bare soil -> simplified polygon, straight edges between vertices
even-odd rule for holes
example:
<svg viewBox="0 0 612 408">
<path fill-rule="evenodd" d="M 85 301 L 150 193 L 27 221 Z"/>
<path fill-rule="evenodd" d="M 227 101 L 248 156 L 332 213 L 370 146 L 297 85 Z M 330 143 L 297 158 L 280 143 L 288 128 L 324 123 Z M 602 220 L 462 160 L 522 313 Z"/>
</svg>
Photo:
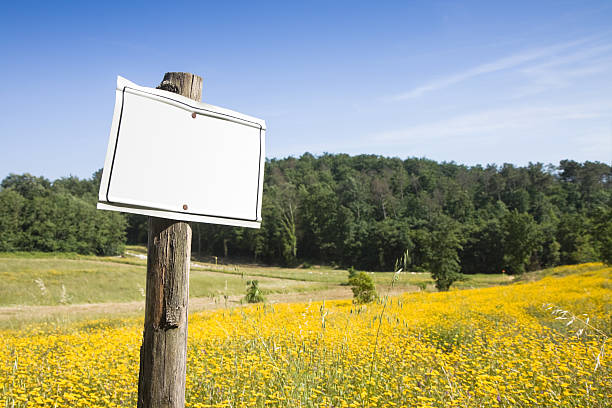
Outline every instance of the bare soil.
<svg viewBox="0 0 612 408">
<path fill-rule="evenodd" d="M 96 317 L 115 317 L 119 315 L 138 315 L 144 313 L 145 300 L 141 301 L 116 303 L 94 303 L 48 306 L 10 306 L 0 307 L 0 322 L 11 320 L 21 321 L 36 320 L 42 320 L 59 316 L 68 315 L 72 318 L 95 316 Z M 314 292 L 296 293 L 270 294 L 266 296 L 266 301 L 271 304 L 288 303 L 300 303 L 312 301 L 351 299 L 352 295 L 350 288 L 343 286 L 338 286 L 333 288 Z M 189 311 L 193 312 L 240 306 L 242 296 L 234 296 L 210 298 L 189 298 Z M 407 287 L 391 290 L 390 295 L 395 296 L 405 292 Z"/>
</svg>

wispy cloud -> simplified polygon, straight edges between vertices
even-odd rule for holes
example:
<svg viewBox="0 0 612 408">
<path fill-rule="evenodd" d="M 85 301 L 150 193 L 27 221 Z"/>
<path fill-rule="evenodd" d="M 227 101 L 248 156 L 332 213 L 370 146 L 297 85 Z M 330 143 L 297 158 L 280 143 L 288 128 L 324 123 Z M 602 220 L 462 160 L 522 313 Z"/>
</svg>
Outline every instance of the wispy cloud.
<svg viewBox="0 0 612 408">
<path fill-rule="evenodd" d="M 573 52 L 551 58 L 545 62 L 521 68 L 519 72 L 526 80 L 524 84 L 516 89 L 511 96 L 514 98 L 519 98 L 569 86 L 578 83 L 578 79 L 604 73 L 612 73 L 612 43 L 607 45 L 586 47 Z"/>
<path fill-rule="evenodd" d="M 427 93 L 442 89 L 450 86 L 479 76 L 522 66 L 526 63 L 540 61 L 542 58 L 552 56 L 559 53 L 584 44 L 594 39 L 590 37 L 568 42 L 558 43 L 553 45 L 527 50 L 517 53 L 453 74 L 427 82 L 406 92 L 395 95 L 390 98 L 392 100 L 405 100 L 417 98 Z M 579 58 L 581 55 L 575 55 L 574 58 Z M 602 47 L 603 50 L 607 50 L 607 47 Z"/>
<path fill-rule="evenodd" d="M 612 44 L 605 44 L 603 45 L 598 45 L 580 48 L 564 55 L 555 56 L 555 58 L 522 69 L 522 72 L 530 73 L 531 72 L 539 72 L 565 65 L 576 63 L 582 63 L 590 61 L 595 57 L 608 54 L 612 49 Z"/>
<path fill-rule="evenodd" d="M 612 111 L 612 100 L 602 100 L 581 104 L 571 104 L 552 106 L 522 106 L 507 108 L 485 110 L 459 115 L 438 121 L 419 124 L 406 127 L 402 129 L 379 133 L 369 137 L 373 143 L 398 145 L 407 144 L 412 144 L 424 141 L 433 141 L 442 142 L 446 140 L 450 141 L 458 137 L 462 140 L 469 138 L 491 138 L 503 131 L 522 129 L 530 129 L 534 131 L 550 124 L 557 125 L 562 122 L 567 121 L 591 119 L 609 119 Z"/>
</svg>

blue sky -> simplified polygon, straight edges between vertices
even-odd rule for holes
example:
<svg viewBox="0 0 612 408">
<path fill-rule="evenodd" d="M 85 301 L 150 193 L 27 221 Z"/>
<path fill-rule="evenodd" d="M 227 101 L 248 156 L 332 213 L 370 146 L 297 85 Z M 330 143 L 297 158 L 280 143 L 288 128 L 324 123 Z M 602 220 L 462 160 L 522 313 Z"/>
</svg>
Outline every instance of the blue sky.
<svg viewBox="0 0 612 408">
<path fill-rule="evenodd" d="M 0 21 L 0 95 L 0 179 L 11 173 L 28 172 L 53 179 L 69 175 L 88 177 L 103 165 L 113 109 L 116 75 L 121 75 L 142 86 L 157 86 L 165 71 L 188 71 L 204 76 L 204 101 L 265 119 L 267 123 L 267 157 L 300 156 L 304 151 L 428 158 L 471 165 L 507 162 L 522 165 L 532 162 L 557 163 L 562 159 L 612 161 L 612 1 L 521 1 L 281 2 L 36 2 L 4 3 Z"/>
</svg>

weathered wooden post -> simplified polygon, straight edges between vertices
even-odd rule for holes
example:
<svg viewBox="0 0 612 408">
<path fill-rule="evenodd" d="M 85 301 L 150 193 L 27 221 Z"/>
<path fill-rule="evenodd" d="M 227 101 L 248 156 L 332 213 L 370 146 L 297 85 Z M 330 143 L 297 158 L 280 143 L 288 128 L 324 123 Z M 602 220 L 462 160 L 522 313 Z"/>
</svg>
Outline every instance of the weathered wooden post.
<svg viewBox="0 0 612 408">
<path fill-rule="evenodd" d="M 192 233 L 190 225 L 186 222 L 153 217 L 149 217 L 145 318 L 143 340 L 140 352 L 140 366 L 138 390 L 138 408 L 177 407 L 184 407 L 185 397 L 189 280 L 190 260 Z M 202 78 L 194 74 L 169 72 L 165 74 L 162 82 L 158 88 L 179 94 L 197 101 L 201 101 L 202 87 Z"/>
<path fill-rule="evenodd" d="M 158 89 L 142 87 L 118 75 L 115 93 L 115 107 L 98 197 L 97 209 L 147 215 L 149 219 L 145 322 L 140 357 L 138 408 L 183 408 L 185 403 L 188 297 L 192 232 L 188 221 L 253 228 L 260 228 L 265 160 L 265 120 L 201 102 L 202 78 L 188 73 L 166 73 Z"/>
</svg>

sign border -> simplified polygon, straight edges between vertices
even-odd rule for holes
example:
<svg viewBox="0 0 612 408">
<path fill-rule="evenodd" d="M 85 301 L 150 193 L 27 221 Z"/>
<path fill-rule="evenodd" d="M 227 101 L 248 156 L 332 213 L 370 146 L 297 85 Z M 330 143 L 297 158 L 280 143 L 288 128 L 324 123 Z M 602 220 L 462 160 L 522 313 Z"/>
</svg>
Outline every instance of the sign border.
<svg viewBox="0 0 612 408">
<path fill-rule="evenodd" d="M 263 177 L 265 162 L 265 121 L 227 109 L 195 101 L 177 94 L 153 88 L 141 87 L 118 75 L 117 80 L 115 107 L 105 162 L 99 191 L 97 208 L 99 209 L 139 214 L 169 219 L 255 228 L 260 228 L 263 187 Z M 255 219 L 246 219 L 175 211 L 155 208 L 151 206 L 136 205 L 111 201 L 108 195 L 109 193 L 123 110 L 124 95 L 126 91 L 178 107 L 193 113 L 238 123 L 244 125 L 254 127 L 260 130 L 260 141 L 258 185 Z"/>
</svg>

